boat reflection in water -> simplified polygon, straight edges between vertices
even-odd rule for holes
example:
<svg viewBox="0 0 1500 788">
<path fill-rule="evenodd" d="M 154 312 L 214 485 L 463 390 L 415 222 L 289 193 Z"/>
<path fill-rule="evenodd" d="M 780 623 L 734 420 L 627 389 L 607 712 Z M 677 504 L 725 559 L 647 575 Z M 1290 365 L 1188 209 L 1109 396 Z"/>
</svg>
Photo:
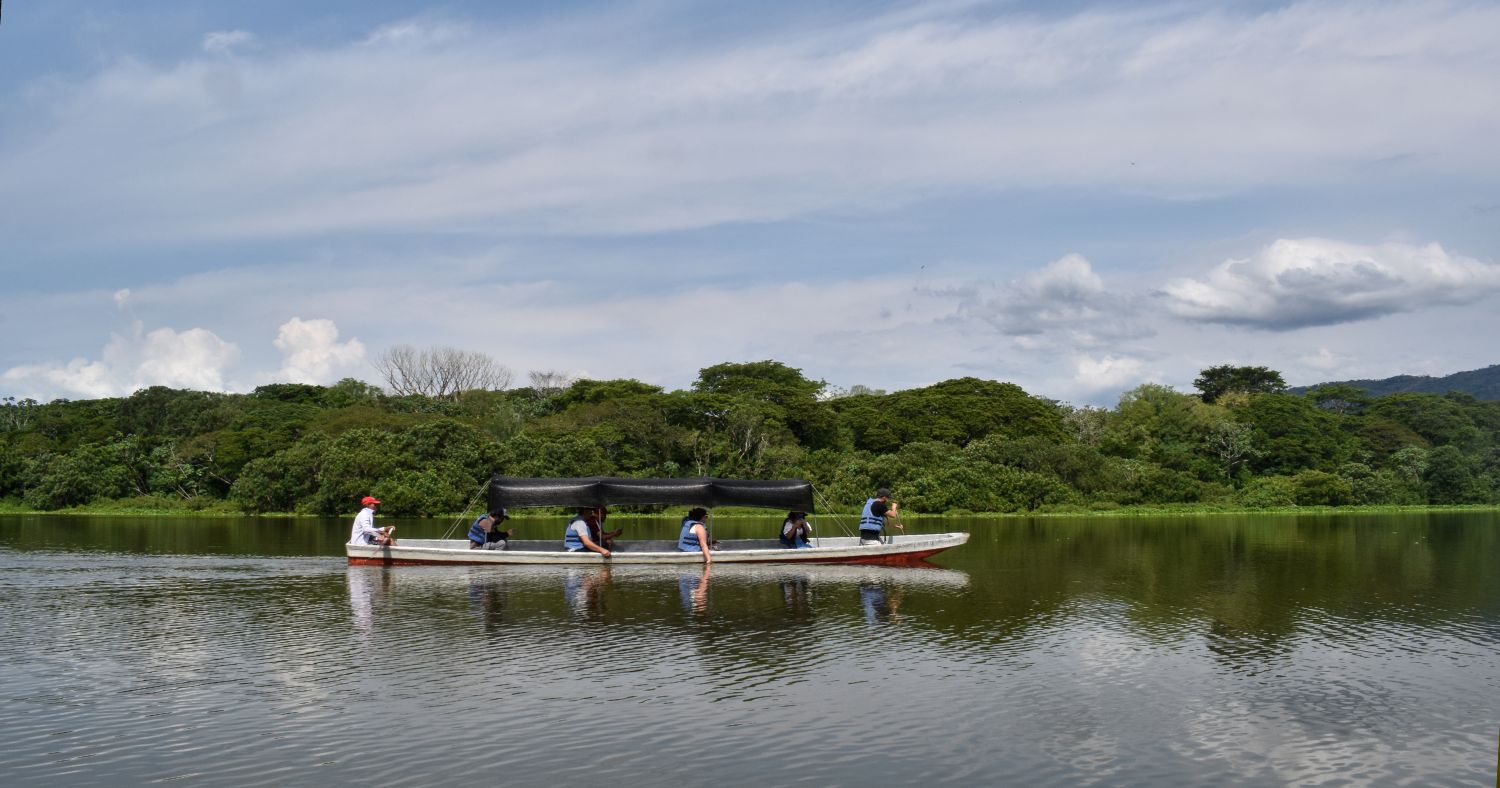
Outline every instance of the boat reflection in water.
<svg viewBox="0 0 1500 788">
<path fill-rule="evenodd" d="M 433 567 L 393 569 L 373 566 L 351 566 L 347 569 L 351 622 L 363 634 L 380 625 L 382 610 L 415 605 L 436 612 L 460 600 L 490 633 L 521 623 L 565 619 L 627 624 L 648 621 L 662 622 L 667 598 L 689 617 L 726 622 L 754 618 L 758 626 L 811 621 L 817 617 L 850 616 L 870 624 L 893 623 L 906 600 L 933 596 L 942 608 L 942 599 L 967 591 L 970 581 L 967 572 L 943 568 L 830 565 L 713 565 L 686 568 L 678 566 L 560 567 Z M 441 627 L 454 619 L 434 616 L 432 626 Z"/>
<path fill-rule="evenodd" d="M 470 581 L 468 588 L 468 597 L 471 608 L 480 614 L 486 631 L 492 633 L 496 632 L 505 624 L 507 602 L 504 590 L 496 585 Z"/>
<path fill-rule="evenodd" d="M 604 610 L 603 590 L 609 585 L 611 577 L 611 568 L 605 567 L 597 570 L 569 569 L 566 573 L 563 582 L 564 597 L 570 610 L 575 617 L 590 618 L 600 617 Z"/>
<path fill-rule="evenodd" d="M 874 625 L 884 623 L 892 623 L 896 621 L 903 593 L 899 585 L 889 589 L 881 582 L 866 580 L 860 582 L 859 588 L 860 598 L 867 624 Z"/>
<path fill-rule="evenodd" d="M 682 573 L 678 579 L 679 594 L 684 611 L 692 615 L 701 615 L 707 612 L 708 606 L 708 593 L 711 565 L 705 563 L 700 570 Z"/>
<path fill-rule="evenodd" d="M 376 609 L 390 594 L 394 580 L 392 572 L 387 569 L 374 567 L 350 568 L 347 574 L 349 599 L 353 624 L 356 630 L 363 634 L 368 634 L 372 628 Z"/>
</svg>

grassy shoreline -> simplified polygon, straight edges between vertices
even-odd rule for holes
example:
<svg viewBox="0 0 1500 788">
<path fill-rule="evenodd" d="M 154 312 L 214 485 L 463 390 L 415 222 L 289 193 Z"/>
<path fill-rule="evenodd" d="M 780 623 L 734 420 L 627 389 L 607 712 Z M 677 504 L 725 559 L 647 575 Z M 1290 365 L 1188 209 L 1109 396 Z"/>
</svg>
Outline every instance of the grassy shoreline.
<svg viewBox="0 0 1500 788">
<path fill-rule="evenodd" d="M 931 518 L 960 518 L 1004 520 L 1042 517 L 1053 518 L 1098 518 L 1218 515 L 1291 514 L 1373 514 L 1478 511 L 1500 511 L 1500 504 L 1415 505 L 1296 506 L 1265 508 L 1203 504 L 1138 505 L 1103 508 L 1080 506 L 1054 507 L 1022 512 L 999 512 L 901 513 L 909 523 Z M 186 502 L 164 505 L 161 500 L 133 499 L 48 511 L 31 509 L 15 501 L 0 500 L 0 515 L 142 517 L 178 516 L 211 519 L 245 518 L 304 519 L 345 516 L 279 512 L 253 514 L 234 509 L 228 502 L 218 501 L 206 506 L 194 506 Z M 714 514 L 721 519 L 778 517 L 780 510 L 738 509 Z M 516 516 L 517 520 L 552 519 L 563 515 L 563 509 L 547 509 Z M 640 519 L 672 516 L 674 512 L 658 514 L 638 514 L 617 512 L 610 515 L 612 519 Z M 386 515 L 393 519 L 453 519 L 470 515 L 456 512 L 434 515 L 428 518 L 410 518 Z M 857 511 L 850 509 L 818 513 L 826 517 L 857 517 Z"/>
</svg>

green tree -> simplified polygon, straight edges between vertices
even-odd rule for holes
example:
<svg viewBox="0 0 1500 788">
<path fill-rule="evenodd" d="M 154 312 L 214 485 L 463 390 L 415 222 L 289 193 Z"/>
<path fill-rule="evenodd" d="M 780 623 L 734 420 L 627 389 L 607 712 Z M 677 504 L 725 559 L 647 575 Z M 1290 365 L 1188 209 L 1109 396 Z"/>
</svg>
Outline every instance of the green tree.
<svg viewBox="0 0 1500 788">
<path fill-rule="evenodd" d="M 854 447 L 877 453 L 891 453 L 912 441 L 935 440 L 960 446 L 990 435 L 1014 438 L 1033 436 L 1060 441 L 1070 440 L 1059 408 L 1031 396 L 1014 384 L 968 378 L 960 378 L 884 396 L 849 396 L 830 403 L 850 433 Z"/>
<path fill-rule="evenodd" d="M 1253 479 L 1247 483 L 1240 493 L 1240 504 L 1250 508 L 1282 508 L 1296 505 L 1296 487 L 1292 478 L 1284 476 L 1264 476 Z"/>
<path fill-rule="evenodd" d="M 745 397 L 785 407 L 796 402 L 812 401 L 826 385 L 825 381 L 807 379 L 800 370 L 776 361 L 767 360 L 747 363 L 723 363 L 702 369 L 693 386 L 695 392 Z"/>
<path fill-rule="evenodd" d="M 344 378 L 323 390 L 322 399 L 322 404 L 331 408 L 341 408 L 359 404 L 368 404 L 378 402 L 384 394 L 379 387 L 355 378 Z"/>
<path fill-rule="evenodd" d="M 16 397 L 11 396 L 0 399 L 0 432 L 17 432 L 27 428 L 39 407 L 39 403 L 33 399 L 27 398 L 17 401 Z"/>
<path fill-rule="evenodd" d="M 1419 483 L 1425 478 L 1429 466 L 1430 454 L 1428 449 L 1417 446 L 1411 446 L 1402 449 L 1391 455 L 1389 462 L 1390 467 L 1402 478 L 1410 483 Z"/>
<path fill-rule="evenodd" d="M 229 497 L 250 512 L 272 512 L 315 511 L 315 497 L 320 485 L 322 468 L 330 439 L 314 432 L 291 446 L 272 455 L 254 459 L 246 463 L 230 488 Z"/>
<path fill-rule="evenodd" d="M 1370 417 L 1387 419 L 1406 426 L 1434 446 L 1453 445 L 1466 452 L 1478 451 L 1487 441 L 1463 403 L 1450 398 L 1427 394 L 1405 393 L 1378 398 L 1371 403 L 1366 412 Z"/>
<path fill-rule="evenodd" d="M 1261 394 L 1251 397 L 1248 405 L 1236 411 L 1237 417 L 1253 427 L 1255 444 L 1263 454 L 1250 462 L 1251 468 L 1260 473 L 1292 474 L 1305 469 L 1333 470 L 1351 457 L 1354 447 L 1352 439 L 1340 430 L 1337 416 L 1321 409 L 1306 398 L 1285 394 Z"/>
<path fill-rule="evenodd" d="M 1204 404 L 1197 398 L 1158 384 L 1144 384 L 1122 394 L 1115 412 L 1109 423 L 1102 446 L 1105 452 L 1119 456 L 1140 458 L 1177 471 L 1196 472 L 1202 464 L 1203 478 L 1218 476 L 1218 461 L 1205 454 L 1206 441 L 1214 425 L 1225 419 L 1223 409 Z"/>
<path fill-rule="evenodd" d="M 1222 465 L 1225 478 L 1230 479 L 1234 477 L 1236 471 L 1250 461 L 1257 458 L 1263 454 L 1254 446 L 1254 430 L 1250 425 L 1228 420 L 1216 423 L 1210 430 L 1206 442 L 1209 452 L 1219 460 Z"/>
<path fill-rule="evenodd" d="M 1211 404 L 1227 394 L 1234 392 L 1245 394 L 1270 393 L 1279 393 L 1286 390 L 1286 385 L 1280 373 L 1263 366 L 1246 366 L 1220 365 L 1202 370 L 1199 377 L 1194 381 L 1194 387 L 1199 391 L 1203 402 Z"/>
<path fill-rule="evenodd" d="M 1474 459 L 1466 456 L 1455 446 L 1448 445 L 1435 448 L 1430 454 L 1426 477 L 1428 498 L 1431 503 L 1442 504 L 1483 503 L 1486 499 L 1486 491 L 1478 482 Z"/>
<path fill-rule="evenodd" d="M 1358 414 L 1371 403 L 1371 399 L 1364 390 L 1349 384 L 1336 383 L 1319 385 L 1306 393 L 1321 407 L 1341 415 Z"/>
<path fill-rule="evenodd" d="M 1335 474 L 1313 470 L 1305 470 L 1293 476 L 1293 495 L 1295 503 L 1300 506 L 1338 506 L 1350 504 L 1354 501 L 1354 491 L 1349 481 Z"/>
</svg>

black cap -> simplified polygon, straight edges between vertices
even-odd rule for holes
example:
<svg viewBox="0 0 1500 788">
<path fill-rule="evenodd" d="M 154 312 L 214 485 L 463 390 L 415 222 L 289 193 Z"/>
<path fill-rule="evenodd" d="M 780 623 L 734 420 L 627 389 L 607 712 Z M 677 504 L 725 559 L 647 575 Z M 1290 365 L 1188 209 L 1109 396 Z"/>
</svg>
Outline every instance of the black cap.
<svg viewBox="0 0 1500 788">
<path fill-rule="evenodd" d="M 889 497 L 890 495 L 890 489 L 882 487 L 877 490 L 875 496 L 876 498 Z"/>
</svg>

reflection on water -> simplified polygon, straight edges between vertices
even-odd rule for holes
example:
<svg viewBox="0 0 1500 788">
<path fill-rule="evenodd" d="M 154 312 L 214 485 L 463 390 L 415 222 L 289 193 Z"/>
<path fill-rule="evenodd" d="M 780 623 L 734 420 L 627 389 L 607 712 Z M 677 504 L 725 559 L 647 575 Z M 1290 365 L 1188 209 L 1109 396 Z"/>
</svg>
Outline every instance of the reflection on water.
<svg viewBox="0 0 1500 788">
<path fill-rule="evenodd" d="M 711 567 L 707 563 L 700 568 L 687 571 L 679 571 L 678 587 L 682 605 L 684 611 L 690 614 L 700 615 L 707 612 L 708 602 L 708 592 Z"/>
<path fill-rule="evenodd" d="M 0 518 L 0 774 L 7 785 L 194 783 L 233 785 L 359 783 L 404 784 L 669 782 L 1046 784 L 1489 784 L 1500 717 L 1500 516 L 1468 513 L 1456 515 L 934 522 L 928 530 L 972 530 L 975 538 L 928 569 L 823 566 L 347 567 L 339 556 L 343 521 L 324 524 Z M 581 729 L 610 743 L 592 758 L 577 759 L 567 743 Z M 727 522 L 720 529 L 754 532 L 764 524 Z"/>
<path fill-rule="evenodd" d="M 901 592 L 899 584 L 892 591 L 883 584 L 873 581 L 860 582 L 859 590 L 861 602 L 864 610 L 866 624 L 889 623 L 894 621 L 900 606 Z"/>
</svg>

